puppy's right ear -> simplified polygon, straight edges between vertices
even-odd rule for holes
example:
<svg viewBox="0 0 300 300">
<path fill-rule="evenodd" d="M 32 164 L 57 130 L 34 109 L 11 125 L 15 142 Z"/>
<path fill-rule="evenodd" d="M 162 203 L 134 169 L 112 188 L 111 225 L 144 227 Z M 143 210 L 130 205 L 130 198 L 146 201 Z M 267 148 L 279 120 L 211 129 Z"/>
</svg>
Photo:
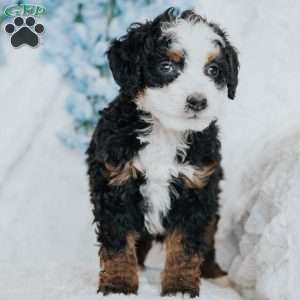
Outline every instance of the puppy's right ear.
<svg viewBox="0 0 300 300">
<path fill-rule="evenodd" d="M 130 95 L 138 88 L 140 84 L 141 74 L 141 67 L 139 45 L 139 41 L 132 38 L 133 34 L 132 33 L 123 37 L 119 40 L 113 40 L 109 49 L 107 52 L 109 64 L 111 70 L 114 78 L 116 82 L 120 87 L 122 91 Z"/>
</svg>

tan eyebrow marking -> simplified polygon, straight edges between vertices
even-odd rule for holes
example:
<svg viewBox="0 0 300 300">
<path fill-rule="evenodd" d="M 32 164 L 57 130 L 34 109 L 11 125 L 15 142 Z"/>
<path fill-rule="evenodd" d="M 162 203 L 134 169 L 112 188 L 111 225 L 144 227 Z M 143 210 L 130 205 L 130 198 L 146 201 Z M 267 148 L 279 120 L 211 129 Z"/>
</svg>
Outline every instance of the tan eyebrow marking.
<svg viewBox="0 0 300 300">
<path fill-rule="evenodd" d="M 181 51 L 177 50 L 169 50 L 166 55 L 167 55 L 167 56 L 170 60 L 175 62 L 179 62 L 183 59 L 184 55 L 185 54 Z"/>
<path fill-rule="evenodd" d="M 210 52 L 207 57 L 207 63 L 211 63 L 212 61 L 216 59 L 219 54 L 219 52 Z"/>
</svg>

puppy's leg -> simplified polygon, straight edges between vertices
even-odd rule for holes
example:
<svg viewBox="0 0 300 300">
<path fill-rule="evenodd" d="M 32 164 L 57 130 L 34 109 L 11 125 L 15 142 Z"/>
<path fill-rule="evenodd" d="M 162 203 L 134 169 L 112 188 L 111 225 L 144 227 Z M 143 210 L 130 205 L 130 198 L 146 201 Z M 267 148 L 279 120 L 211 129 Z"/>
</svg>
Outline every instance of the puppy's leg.
<svg viewBox="0 0 300 300">
<path fill-rule="evenodd" d="M 206 235 L 207 246 L 208 244 L 209 249 L 205 255 L 204 259 L 205 259 L 201 267 L 202 278 L 206 278 L 213 279 L 225 276 L 228 274 L 220 268 L 215 259 L 215 236 L 217 229 L 219 218 L 219 216 L 216 216 L 210 223 L 207 227 L 205 237 Z"/>
<path fill-rule="evenodd" d="M 118 251 L 112 251 L 104 247 L 100 251 L 100 263 L 102 269 L 100 273 L 99 286 L 98 292 L 101 292 L 105 295 L 111 293 L 121 293 L 125 294 L 136 293 L 138 288 L 138 280 L 137 261 L 135 247 L 135 236 L 132 234 L 128 234 L 126 244 L 124 248 Z"/>
<path fill-rule="evenodd" d="M 161 296 L 172 295 L 178 293 L 188 293 L 191 297 L 195 297 L 199 295 L 200 273 L 200 266 L 203 260 L 203 259 L 198 253 L 188 254 L 185 250 L 186 243 L 184 235 L 179 231 L 175 231 L 167 235 L 166 240 L 166 259 L 165 266 L 164 270 L 162 274 L 162 287 Z"/>
<path fill-rule="evenodd" d="M 144 232 L 140 234 L 140 236 L 137 241 L 136 246 L 137 258 L 138 264 L 143 270 L 145 267 L 144 263 L 149 252 L 152 247 L 153 242 L 153 238 L 149 233 L 145 232 Z"/>
<path fill-rule="evenodd" d="M 105 294 L 112 292 L 128 294 L 137 292 L 138 286 L 138 272 L 135 245 L 135 234 L 138 228 L 143 227 L 142 216 L 139 204 L 141 198 L 138 187 L 135 183 L 134 178 L 130 177 L 123 168 L 110 168 L 94 159 L 92 151 L 88 160 L 89 166 L 90 194 L 93 207 L 94 220 L 96 224 L 97 241 L 101 244 L 100 255 L 100 259 L 102 270 L 100 273 L 99 286 L 98 292 Z"/>
</svg>

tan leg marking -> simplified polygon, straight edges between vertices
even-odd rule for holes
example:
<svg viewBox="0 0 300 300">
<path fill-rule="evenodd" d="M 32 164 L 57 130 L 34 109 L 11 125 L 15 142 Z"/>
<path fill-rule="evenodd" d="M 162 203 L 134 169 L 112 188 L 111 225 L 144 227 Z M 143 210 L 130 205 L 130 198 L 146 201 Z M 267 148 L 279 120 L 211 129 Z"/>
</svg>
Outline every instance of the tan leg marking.
<svg viewBox="0 0 300 300">
<path fill-rule="evenodd" d="M 99 286 L 99 291 L 103 292 L 103 294 L 116 293 L 123 293 L 125 294 L 136 293 L 138 288 L 138 271 L 136 254 L 135 247 L 135 236 L 131 233 L 127 238 L 127 246 L 125 250 L 118 253 L 108 254 L 104 248 L 101 252 L 100 259 L 100 263 L 102 270 L 100 273 Z"/>
<path fill-rule="evenodd" d="M 184 253 L 183 240 L 182 234 L 174 232 L 167 236 L 166 241 L 166 259 L 165 268 L 163 272 L 161 277 L 162 283 L 162 290 L 161 294 L 164 295 L 180 293 L 185 293 L 190 294 L 191 297 L 195 297 L 199 295 L 200 273 L 200 266 L 203 260 L 200 256 L 196 255 L 188 256 Z"/>
</svg>

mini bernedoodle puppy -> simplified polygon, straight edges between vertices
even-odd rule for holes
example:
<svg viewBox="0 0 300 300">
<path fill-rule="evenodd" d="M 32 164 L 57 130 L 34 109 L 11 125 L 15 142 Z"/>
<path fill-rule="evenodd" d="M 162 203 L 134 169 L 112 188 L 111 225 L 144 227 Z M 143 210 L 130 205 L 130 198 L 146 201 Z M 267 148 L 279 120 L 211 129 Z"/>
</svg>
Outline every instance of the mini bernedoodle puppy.
<svg viewBox="0 0 300 300">
<path fill-rule="evenodd" d="M 215 24 L 208 21 L 190 10 L 177 14 L 175 8 L 170 8 L 155 19 L 142 24 L 132 24 L 126 35 L 112 42 L 108 52 L 109 65 L 115 80 L 120 87 L 119 96 L 103 111 L 87 151 L 90 192 L 100 251 L 101 268 L 98 291 L 104 293 L 138 293 L 138 266 L 143 267 L 145 259 L 153 241 L 158 240 L 165 243 L 166 255 L 165 267 L 161 275 L 161 296 L 179 293 L 187 294 L 193 297 L 199 295 L 200 277 L 217 278 L 225 275 L 215 261 L 214 236 L 217 227 L 218 213 L 219 182 L 222 178 L 220 146 L 218 135 L 217 119 L 228 98 L 234 99 L 238 80 L 239 63 L 237 53 L 224 32 Z"/>
</svg>

